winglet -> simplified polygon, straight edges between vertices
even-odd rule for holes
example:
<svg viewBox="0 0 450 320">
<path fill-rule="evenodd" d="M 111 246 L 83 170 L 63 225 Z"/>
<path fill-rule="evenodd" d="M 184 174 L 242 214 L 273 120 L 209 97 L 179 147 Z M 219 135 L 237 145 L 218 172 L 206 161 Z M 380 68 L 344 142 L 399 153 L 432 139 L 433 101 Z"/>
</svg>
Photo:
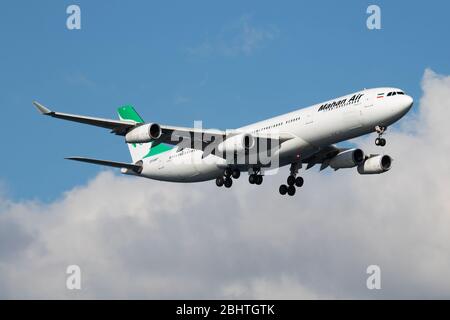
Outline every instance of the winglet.
<svg viewBox="0 0 450 320">
<path fill-rule="evenodd" d="M 53 112 L 41 104 L 36 101 L 33 101 L 33 105 L 37 108 L 40 113 L 44 115 L 48 115 L 52 113 Z"/>
</svg>

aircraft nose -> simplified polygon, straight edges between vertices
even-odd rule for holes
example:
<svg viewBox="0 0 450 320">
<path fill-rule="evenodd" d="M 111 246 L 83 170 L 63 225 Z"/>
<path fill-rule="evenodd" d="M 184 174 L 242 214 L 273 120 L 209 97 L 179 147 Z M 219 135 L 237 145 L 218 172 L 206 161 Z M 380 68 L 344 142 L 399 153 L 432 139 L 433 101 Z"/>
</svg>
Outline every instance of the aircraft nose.
<svg viewBox="0 0 450 320">
<path fill-rule="evenodd" d="M 407 113 L 412 106 L 414 101 L 412 97 L 408 95 L 406 95 L 403 98 L 402 107 Z"/>
</svg>

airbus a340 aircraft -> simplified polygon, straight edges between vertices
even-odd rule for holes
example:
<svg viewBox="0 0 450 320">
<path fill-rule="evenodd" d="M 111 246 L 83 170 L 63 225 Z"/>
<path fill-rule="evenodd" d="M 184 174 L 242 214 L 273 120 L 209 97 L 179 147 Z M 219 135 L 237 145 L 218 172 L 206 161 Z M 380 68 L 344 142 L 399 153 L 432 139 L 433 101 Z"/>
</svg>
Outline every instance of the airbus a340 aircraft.
<svg viewBox="0 0 450 320">
<path fill-rule="evenodd" d="M 195 182 L 215 180 L 217 186 L 231 188 L 233 179 L 239 178 L 241 172 L 248 172 L 250 184 L 262 184 L 264 172 L 268 169 L 290 165 L 290 174 L 287 179 L 287 183 L 279 187 L 280 194 L 294 196 L 296 188 L 303 185 L 303 178 L 296 175 L 304 163 L 308 169 L 319 163 L 321 171 L 329 166 L 336 170 L 343 168 L 356 168 L 359 174 L 379 174 L 387 171 L 391 168 L 392 160 L 390 156 L 377 154 L 366 154 L 360 149 L 339 148 L 333 144 L 374 132 L 378 134 L 374 144 L 383 146 L 387 143 L 383 136 L 386 128 L 400 119 L 409 111 L 413 104 L 413 99 L 398 88 L 367 89 L 233 130 L 226 131 L 211 129 L 177 127 L 153 123 L 145 123 L 132 106 L 124 106 L 118 109 L 119 120 L 113 120 L 75 115 L 51 111 L 37 102 L 32 102 L 42 114 L 61 119 L 107 128 L 117 135 L 123 135 L 131 153 L 132 163 L 126 163 L 79 157 L 71 157 L 66 159 L 119 168 L 125 174 L 172 182 Z"/>
</svg>

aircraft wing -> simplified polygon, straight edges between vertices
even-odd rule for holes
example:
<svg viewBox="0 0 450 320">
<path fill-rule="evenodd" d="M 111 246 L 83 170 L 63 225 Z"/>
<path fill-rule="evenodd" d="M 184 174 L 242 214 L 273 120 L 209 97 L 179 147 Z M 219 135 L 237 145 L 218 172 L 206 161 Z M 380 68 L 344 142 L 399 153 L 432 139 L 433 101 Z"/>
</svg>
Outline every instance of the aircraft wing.
<svg viewBox="0 0 450 320">
<path fill-rule="evenodd" d="M 118 168 L 122 168 L 129 169 L 135 172 L 140 173 L 142 170 L 142 165 L 119 162 L 104 160 L 88 158 L 80 157 L 68 157 L 67 160 L 71 160 L 83 162 L 100 165 L 108 166 Z"/>
<path fill-rule="evenodd" d="M 113 120 L 93 117 L 83 116 L 57 112 L 50 110 L 38 102 L 34 101 L 33 104 L 38 110 L 41 114 L 61 119 L 92 125 L 109 129 L 114 133 L 118 135 L 125 135 L 132 127 L 136 126 L 136 122 L 129 120 L 124 121 L 120 120 Z"/>
<path fill-rule="evenodd" d="M 306 170 L 307 169 L 309 169 L 313 167 L 313 166 L 317 164 L 321 164 L 320 170 L 323 170 L 329 166 L 328 161 L 339 153 L 348 149 L 344 148 L 338 148 L 337 146 L 333 145 L 329 145 L 329 146 L 322 148 L 317 152 L 311 156 L 302 160 L 302 162 L 307 164 Z"/>
<path fill-rule="evenodd" d="M 136 126 L 142 124 L 131 120 L 115 120 L 93 117 L 57 112 L 51 110 L 34 100 L 33 104 L 41 114 L 65 120 L 111 129 L 113 133 L 124 136 L 128 131 Z M 225 136 L 225 132 L 220 130 L 210 129 L 194 128 L 178 127 L 174 126 L 160 125 L 163 135 L 158 143 L 162 142 L 174 145 L 177 138 L 189 136 L 193 139 L 197 139 L 203 140 L 205 135 L 214 136 L 220 135 L 221 136 Z M 175 141 L 172 143 L 171 140 Z"/>
<path fill-rule="evenodd" d="M 181 127 L 165 125 L 160 125 L 162 131 L 162 135 L 158 140 L 154 141 L 154 145 L 164 143 L 174 145 L 178 145 L 183 138 L 187 138 L 190 145 L 180 146 L 183 148 L 190 148 L 204 150 L 207 145 L 216 140 L 223 141 L 233 136 L 242 133 L 237 130 L 233 131 L 226 131 L 215 129 L 192 128 L 186 127 Z M 111 129 L 113 133 L 124 136 L 134 127 L 144 124 L 131 120 L 115 120 L 84 116 L 58 112 L 53 111 L 47 108 L 35 100 L 33 103 L 41 114 L 65 120 Z M 281 143 L 295 137 L 287 133 L 282 133 L 276 137 L 259 133 L 253 136 L 258 139 L 272 139 L 277 140 Z"/>
</svg>

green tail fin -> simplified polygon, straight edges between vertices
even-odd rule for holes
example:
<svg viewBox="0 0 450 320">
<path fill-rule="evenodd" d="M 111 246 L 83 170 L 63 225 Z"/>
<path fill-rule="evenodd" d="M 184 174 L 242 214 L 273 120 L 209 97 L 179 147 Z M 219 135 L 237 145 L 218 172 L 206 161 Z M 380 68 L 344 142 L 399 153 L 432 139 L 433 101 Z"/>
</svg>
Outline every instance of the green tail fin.
<svg viewBox="0 0 450 320">
<path fill-rule="evenodd" d="M 126 105 L 121 107 L 117 110 L 120 120 L 130 120 L 134 121 L 138 123 L 144 123 L 144 121 L 140 116 L 135 110 L 133 106 L 129 105 Z"/>
<path fill-rule="evenodd" d="M 172 149 L 174 147 L 167 145 L 163 144 L 159 144 L 152 148 L 152 144 L 150 141 L 149 143 L 129 144 L 128 145 L 131 157 L 134 163 L 145 158 L 153 156 L 167 151 Z M 126 105 L 117 109 L 120 120 L 131 120 L 137 123 L 144 123 L 144 121 L 131 105 Z"/>
<path fill-rule="evenodd" d="M 142 118 L 135 110 L 132 105 L 125 105 L 117 109 L 120 120 L 131 120 L 137 123 L 144 123 L 144 120 Z M 128 146 L 132 160 L 135 163 L 140 160 L 150 151 L 151 147 L 151 143 L 146 143 L 144 144 L 128 144 Z"/>
</svg>

